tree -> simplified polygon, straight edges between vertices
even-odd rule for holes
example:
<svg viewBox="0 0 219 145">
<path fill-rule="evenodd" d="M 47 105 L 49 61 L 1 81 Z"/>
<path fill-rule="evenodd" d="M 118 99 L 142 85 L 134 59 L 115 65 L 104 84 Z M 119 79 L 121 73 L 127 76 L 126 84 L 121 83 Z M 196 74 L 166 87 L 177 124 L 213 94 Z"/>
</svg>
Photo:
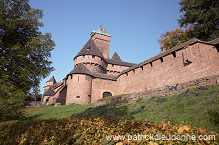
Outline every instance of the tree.
<svg viewBox="0 0 219 145">
<path fill-rule="evenodd" d="M 191 38 L 195 38 L 193 37 L 203 40 L 208 41 L 219 37 L 219 1 L 217 0 L 181 0 L 179 4 L 180 4 L 181 8 L 180 7 L 180 12 L 182 12 L 181 18 L 179 21 L 179 23 L 181 27 L 186 24 L 187 25 L 191 25 L 195 28 L 191 31 L 189 31 L 189 37 Z"/>
<path fill-rule="evenodd" d="M 188 32 L 192 30 L 192 29 L 191 25 L 190 27 L 185 27 L 185 30 L 181 29 L 177 29 L 172 31 L 168 31 L 165 33 L 161 34 L 160 38 L 158 41 L 161 47 L 159 48 L 163 51 L 166 51 L 174 47 L 175 46 L 185 42 L 189 40 L 188 33 Z"/>
<path fill-rule="evenodd" d="M 48 33 L 44 34 L 38 29 L 43 26 L 43 22 L 42 24 L 38 19 L 42 19 L 43 13 L 41 10 L 31 8 L 29 4 L 29 0 L 0 0 L 0 82 L 2 87 L 4 85 L 5 90 L 5 94 L 12 99 L 21 98 L 25 99 L 31 89 L 31 88 L 38 87 L 41 80 L 47 76 L 54 69 L 51 65 L 52 62 L 48 59 L 51 57 L 51 52 L 54 48 L 55 44 L 51 39 L 51 34 Z M 7 103 L 7 101 L 1 101 L 7 99 L 1 92 L 0 97 L 1 103 L 3 102 Z M 21 108 L 23 105 L 18 105 L 20 106 L 16 108 Z"/>
</svg>

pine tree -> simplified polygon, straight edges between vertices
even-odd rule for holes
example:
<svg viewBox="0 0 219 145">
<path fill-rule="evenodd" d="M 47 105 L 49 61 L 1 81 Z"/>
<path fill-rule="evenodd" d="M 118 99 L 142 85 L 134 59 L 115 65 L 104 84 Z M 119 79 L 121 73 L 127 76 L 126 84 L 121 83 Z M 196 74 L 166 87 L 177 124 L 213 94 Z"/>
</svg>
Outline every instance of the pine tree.
<svg viewBox="0 0 219 145">
<path fill-rule="evenodd" d="M 187 25 L 191 25 L 194 27 L 193 31 L 190 31 L 189 33 L 189 37 L 191 38 L 195 38 L 193 37 L 203 40 L 208 41 L 219 37 L 219 1 L 217 0 L 181 0 L 179 4 L 181 5 L 180 11 L 183 13 L 180 20 L 179 21 L 179 25 L 180 23 L 181 27 L 186 24 Z"/>
</svg>

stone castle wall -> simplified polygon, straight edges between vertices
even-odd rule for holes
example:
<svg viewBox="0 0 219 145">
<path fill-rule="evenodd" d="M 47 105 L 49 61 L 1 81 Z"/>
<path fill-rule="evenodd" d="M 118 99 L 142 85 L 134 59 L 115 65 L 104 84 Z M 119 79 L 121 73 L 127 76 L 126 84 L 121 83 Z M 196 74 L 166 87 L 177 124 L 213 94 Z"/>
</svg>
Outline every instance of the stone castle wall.
<svg viewBox="0 0 219 145">
<path fill-rule="evenodd" d="M 218 50 L 214 47 L 210 45 L 199 43 L 195 44 L 187 47 L 187 48 L 176 51 L 174 55 L 170 53 L 167 55 L 152 61 L 145 64 L 137 68 L 132 69 L 129 71 L 123 74 L 118 78 L 120 81 L 121 90 L 120 94 L 123 94 L 143 91 L 161 87 L 168 85 L 186 82 L 205 77 L 214 75 L 219 74 L 219 54 Z M 186 62 L 185 59 L 190 59 Z M 188 52 L 187 54 L 184 52 Z"/>
<path fill-rule="evenodd" d="M 178 93 L 184 91 L 188 89 L 204 86 L 209 85 L 219 85 L 219 75 L 215 75 L 217 76 L 212 76 L 199 79 L 187 82 L 185 82 L 181 84 L 176 84 L 169 86 L 165 86 L 160 88 L 150 89 L 152 90 L 147 90 L 143 92 L 133 93 L 114 98 L 106 101 L 101 102 L 97 102 L 96 105 L 96 106 L 107 105 L 105 104 L 124 102 L 131 102 L 136 101 L 140 98 L 142 98 L 151 96 L 155 96 L 162 95 L 160 96 L 172 95 L 176 93 Z"/>
</svg>

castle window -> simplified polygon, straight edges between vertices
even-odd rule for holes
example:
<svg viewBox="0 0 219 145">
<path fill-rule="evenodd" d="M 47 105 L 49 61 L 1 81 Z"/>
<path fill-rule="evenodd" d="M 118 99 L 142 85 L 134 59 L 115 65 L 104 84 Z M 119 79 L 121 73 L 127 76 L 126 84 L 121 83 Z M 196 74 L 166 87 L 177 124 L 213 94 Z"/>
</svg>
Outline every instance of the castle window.
<svg viewBox="0 0 219 145">
<path fill-rule="evenodd" d="M 126 72 L 127 77 L 128 76 L 128 72 Z"/>
<path fill-rule="evenodd" d="M 163 57 L 162 58 L 161 56 L 160 61 L 163 62 Z"/>
<path fill-rule="evenodd" d="M 152 67 L 153 66 L 152 62 L 149 62 L 149 63 L 151 66 Z"/>
<path fill-rule="evenodd" d="M 85 55 L 83 55 L 82 58 L 85 58 Z"/>
<path fill-rule="evenodd" d="M 92 55 L 92 58 L 95 58 L 95 55 Z"/>
<path fill-rule="evenodd" d="M 80 98 L 80 96 L 76 96 L 76 98 Z"/>
<path fill-rule="evenodd" d="M 79 81 L 79 75 L 78 77 L 78 83 Z"/>
<path fill-rule="evenodd" d="M 175 51 L 170 53 L 172 54 L 175 59 L 176 56 L 176 52 Z"/>
<path fill-rule="evenodd" d="M 133 68 L 133 72 L 135 75 L 135 70 Z"/>
<path fill-rule="evenodd" d="M 114 67 L 114 64 L 112 64 L 112 67 Z"/>
<path fill-rule="evenodd" d="M 112 96 L 112 93 L 110 92 L 104 92 L 102 96 L 102 98 L 109 97 L 107 96 Z"/>
</svg>

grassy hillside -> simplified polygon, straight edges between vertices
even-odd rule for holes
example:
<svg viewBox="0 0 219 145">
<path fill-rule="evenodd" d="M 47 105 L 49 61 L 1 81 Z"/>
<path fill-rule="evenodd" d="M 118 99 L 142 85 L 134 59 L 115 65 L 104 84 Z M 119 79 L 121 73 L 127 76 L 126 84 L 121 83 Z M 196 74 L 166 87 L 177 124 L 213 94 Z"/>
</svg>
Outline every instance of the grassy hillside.
<svg viewBox="0 0 219 145">
<path fill-rule="evenodd" d="M 176 95 L 168 96 L 154 96 L 140 99 L 135 102 L 129 103 L 115 103 L 103 106 L 95 107 L 95 104 L 81 105 L 67 105 L 54 107 L 34 108 L 26 108 L 25 113 L 28 119 L 32 119 L 36 120 L 41 119 L 49 119 L 51 118 L 56 119 L 74 117 L 110 117 L 123 119 L 124 118 L 140 120 L 143 119 L 149 121 L 162 122 L 160 121 L 170 122 L 176 124 L 189 124 L 195 127 L 205 126 L 208 130 L 219 131 L 219 85 L 213 85 L 211 86 L 201 87 L 189 90 Z"/>
<path fill-rule="evenodd" d="M 101 144 L 105 145 L 146 144 L 154 145 L 163 144 L 218 144 L 219 140 L 219 111 L 219 86 L 215 85 L 216 86 L 209 86 L 192 89 L 176 95 L 168 96 L 154 96 L 141 99 L 131 103 L 116 103 L 95 107 L 95 104 L 81 105 L 68 105 L 48 107 L 38 108 L 27 108 L 23 111 L 27 117 L 22 120 L 0 122 L 0 145 L 19 144 L 46 144 L 50 145 L 63 144 L 93 144 L 97 145 Z M 206 136 L 205 140 L 203 140 L 203 136 Z M 161 140 L 161 136 L 166 138 L 162 139 Z M 151 135 L 155 137 L 150 138 Z"/>
</svg>

